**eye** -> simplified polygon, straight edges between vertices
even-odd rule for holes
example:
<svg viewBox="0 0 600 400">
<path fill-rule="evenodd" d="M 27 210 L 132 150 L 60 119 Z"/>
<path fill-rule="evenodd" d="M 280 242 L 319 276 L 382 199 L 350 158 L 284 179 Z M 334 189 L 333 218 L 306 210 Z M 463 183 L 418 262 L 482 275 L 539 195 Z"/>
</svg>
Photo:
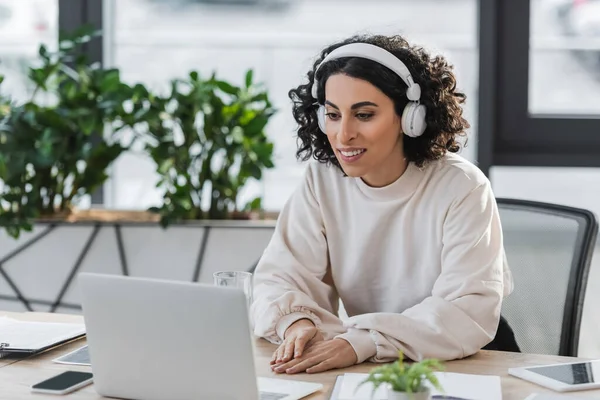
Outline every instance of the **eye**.
<svg viewBox="0 0 600 400">
<path fill-rule="evenodd" d="M 335 121 L 339 119 L 339 114 L 338 114 L 334 112 L 329 112 L 324 115 L 331 120 Z"/>
<path fill-rule="evenodd" d="M 370 113 L 357 113 L 356 116 L 359 120 L 363 121 L 367 121 L 372 118 L 374 114 Z"/>
</svg>

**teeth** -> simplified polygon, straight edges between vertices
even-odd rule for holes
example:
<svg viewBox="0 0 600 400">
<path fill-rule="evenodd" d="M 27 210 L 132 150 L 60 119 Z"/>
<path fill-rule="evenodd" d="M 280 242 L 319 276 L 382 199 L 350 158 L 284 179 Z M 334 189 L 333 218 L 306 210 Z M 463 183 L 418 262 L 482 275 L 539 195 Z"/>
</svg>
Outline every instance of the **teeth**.
<svg viewBox="0 0 600 400">
<path fill-rule="evenodd" d="M 357 150 L 348 152 L 344 151 L 341 151 L 341 154 L 347 157 L 350 157 L 358 155 L 365 151 L 364 149 L 362 150 Z"/>
</svg>

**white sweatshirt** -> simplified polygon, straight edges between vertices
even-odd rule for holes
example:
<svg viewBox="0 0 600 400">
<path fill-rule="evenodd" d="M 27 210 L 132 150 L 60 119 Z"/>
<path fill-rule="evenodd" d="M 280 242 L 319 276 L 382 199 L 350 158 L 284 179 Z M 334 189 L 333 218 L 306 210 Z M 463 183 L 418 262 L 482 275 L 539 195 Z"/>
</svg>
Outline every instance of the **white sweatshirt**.
<svg viewBox="0 0 600 400">
<path fill-rule="evenodd" d="M 360 178 L 345 177 L 338 168 L 313 162 L 308 166 L 304 180 L 281 211 L 274 234 L 257 267 L 254 279 L 254 301 L 251 311 L 255 334 L 274 343 L 281 343 L 285 330 L 298 319 L 309 318 L 324 334 L 326 339 L 341 338 L 349 342 L 358 356 L 358 361 L 388 362 L 397 358 L 399 349 L 412 360 L 434 357 L 445 360 L 462 358 L 474 354 L 494 338 L 499 319 L 502 299 L 512 291 L 512 277 L 505 260 L 500 220 L 490 182 L 478 168 L 458 155 L 450 153 L 438 161 L 430 162 L 420 169 L 412 163 L 397 181 L 383 188 L 368 187 Z M 337 315 L 340 298 L 350 318 L 342 322 Z"/>
</svg>

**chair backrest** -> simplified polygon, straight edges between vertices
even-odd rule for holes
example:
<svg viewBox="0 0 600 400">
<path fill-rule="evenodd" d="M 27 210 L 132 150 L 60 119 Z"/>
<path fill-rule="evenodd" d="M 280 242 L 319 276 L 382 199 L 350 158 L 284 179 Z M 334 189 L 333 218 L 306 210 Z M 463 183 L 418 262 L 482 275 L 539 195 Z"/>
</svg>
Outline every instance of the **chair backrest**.
<svg viewBox="0 0 600 400">
<path fill-rule="evenodd" d="M 598 231 L 598 223 L 594 214 L 587 210 L 539 202 L 501 198 L 497 199 L 504 235 L 504 241 L 508 262 L 514 278 L 515 287 L 513 293 L 503 303 L 502 314 L 514 332 L 521 351 L 529 353 L 576 356 L 578 347 L 582 312 L 589 269 Z"/>
</svg>

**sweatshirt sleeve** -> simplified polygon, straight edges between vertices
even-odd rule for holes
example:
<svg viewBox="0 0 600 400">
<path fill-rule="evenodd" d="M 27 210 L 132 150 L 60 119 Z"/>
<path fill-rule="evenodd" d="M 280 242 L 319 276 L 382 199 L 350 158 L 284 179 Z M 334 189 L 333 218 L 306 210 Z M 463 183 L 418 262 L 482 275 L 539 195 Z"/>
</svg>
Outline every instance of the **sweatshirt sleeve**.
<svg viewBox="0 0 600 400">
<path fill-rule="evenodd" d="M 349 319 L 347 332 L 337 336 L 348 341 L 356 351 L 359 363 L 368 359 L 375 362 L 386 362 L 397 358 L 399 349 L 412 360 L 421 360 L 425 358 L 437 358 L 443 360 L 459 359 L 474 354 L 493 339 L 498 326 L 503 295 L 512 288 L 512 281 L 504 269 L 505 260 L 502 233 L 498 209 L 488 181 L 470 190 L 451 204 L 443 224 L 443 244 L 441 256 L 441 272 L 434 285 L 430 296 L 418 304 L 400 313 L 374 313 L 359 315 Z"/>
<path fill-rule="evenodd" d="M 287 328 L 300 319 L 310 319 L 328 340 L 345 331 L 342 321 L 337 316 L 337 293 L 329 278 L 328 270 L 329 262 L 327 240 L 320 209 L 314 193 L 314 166 L 309 166 L 303 182 L 281 210 L 275 231 L 255 270 L 253 295 L 254 299 L 251 309 L 254 334 L 273 343 L 280 343 Z"/>
</svg>

